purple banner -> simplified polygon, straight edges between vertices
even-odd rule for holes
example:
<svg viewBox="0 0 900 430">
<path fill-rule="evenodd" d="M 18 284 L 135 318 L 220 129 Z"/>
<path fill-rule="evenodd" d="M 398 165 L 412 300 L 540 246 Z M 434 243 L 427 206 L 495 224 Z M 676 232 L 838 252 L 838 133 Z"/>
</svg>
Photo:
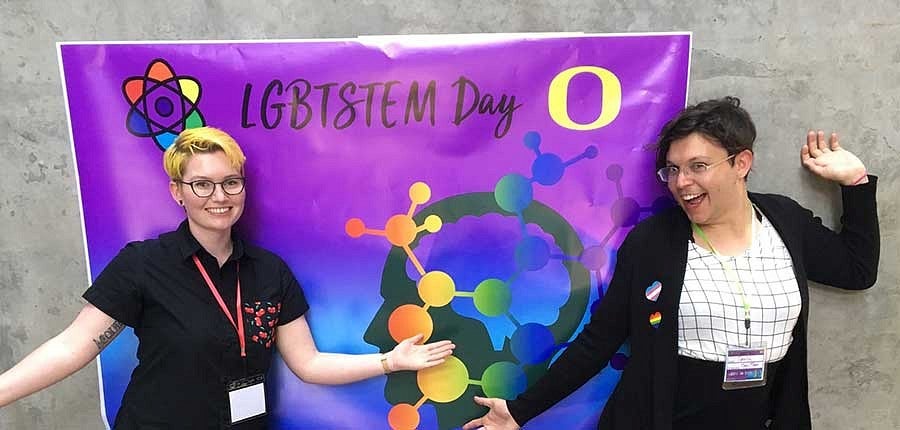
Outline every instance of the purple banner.
<svg viewBox="0 0 900 430">
<path fill-rule="evenodd" d="M 312 41 L 61 44 L 60 53 L 77 167 L 90 274 L 94 278 L 128 241 L 147 239 L 175 228 L 185 215 L 170 197 L 160 155 L 181 130 L 208 124 L 232 134 L 247 154 L 247 208 L 237 228 L 243 237 L 280 255 L 294 271 L 312 307 L 307 316 L 320 351 L 365 354 L 390 350 L 398 340 L 421 331 L 434 340 L 451 338 L 458 346 L 453 357 L 441 366 L 418 372 L 402 372 L 346 386 L 326 387 L 302 383 L 277 359 L 268 384 L 271 428 L 455 428 L 484 412 L 471 401 L 474 395 L 512 398 L 542 374 L 588 319 L 591 307 L 602 299 L 620 241 L 635 223 L 669 203 L 654 177 L 652 145 L 661 126 L 685 105 L 690 55 L 690 34 L 622 35 L 499 35 L 388 37 Z M 629 355 L 625 345 L 596 379 L 534 421 L 535 428 L 592 428 Z M 100 355 L 103 416 L 112 423 L 136 359 L 134 334 L 124 333 Z"/>
</svg>

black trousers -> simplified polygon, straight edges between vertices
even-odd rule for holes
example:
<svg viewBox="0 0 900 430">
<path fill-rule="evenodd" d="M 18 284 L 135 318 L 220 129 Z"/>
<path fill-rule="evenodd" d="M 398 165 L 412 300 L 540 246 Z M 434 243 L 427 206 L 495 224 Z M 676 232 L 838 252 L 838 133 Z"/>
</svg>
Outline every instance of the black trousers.
<svg viewBox="0 0 900 430">
<path fill-rule="evenodd" d="M 673 430 L 698 430 L 709 429 L 754 430 L 766 429 L 772 415 L 771 385 L 777 371 L 778 363 L 769 363 L 767 367 L 767 385 L 760 387 L 731 390 L 723 390 L 722 385 L 724 374 L 724 363 L 700 360 L 679 356 L 678 367 L 678 378 L 673 421 Z"/>
</svg>

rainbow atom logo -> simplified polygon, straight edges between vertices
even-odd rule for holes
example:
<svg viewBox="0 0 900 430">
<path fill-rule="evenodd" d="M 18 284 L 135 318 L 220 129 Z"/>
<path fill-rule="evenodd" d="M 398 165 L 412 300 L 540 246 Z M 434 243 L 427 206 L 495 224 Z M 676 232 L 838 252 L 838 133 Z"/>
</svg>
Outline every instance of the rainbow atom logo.
<svg viewBox="0 0 900 430">
<path fill-rule="evenodd" d="M 126 127 L 131 134 L 140 137 L 151 137 L 160 149 L 165 150 L 171 145 L 182 130 L 204 126 L 205 122 L 197 106 L 201 95 L 200 82 L 194 77 L 176 75 L 172 67 L 164 59 L 155 59 L 149 65 L 144 76 L 136 76 L 125 79 L 122 86 L 123 94 L 131 106 L 126 119 Z"/>
</svg>

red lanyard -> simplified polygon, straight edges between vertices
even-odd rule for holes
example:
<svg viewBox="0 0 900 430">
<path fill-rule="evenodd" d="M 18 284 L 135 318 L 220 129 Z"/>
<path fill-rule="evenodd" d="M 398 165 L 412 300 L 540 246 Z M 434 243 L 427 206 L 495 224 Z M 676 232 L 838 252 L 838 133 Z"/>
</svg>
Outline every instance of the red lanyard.
<svg viewBox="0 0 900 430">
<path fill-rule="evenodd" d="M 204 279 L 211 292 L 221 309 L 234 327 L 237 333 L 241 351 L 241 357 L 246 357 L 245 346 L 243 318 L 241 318 L 241 293 L 239 275 L 239 264 L 237 270 L 236 306 L 237 324 L 228 310 L 222 298 L 218 292 L 205 269 L 196 254 L 192 256 L 193 260 Z"/>
</svg>

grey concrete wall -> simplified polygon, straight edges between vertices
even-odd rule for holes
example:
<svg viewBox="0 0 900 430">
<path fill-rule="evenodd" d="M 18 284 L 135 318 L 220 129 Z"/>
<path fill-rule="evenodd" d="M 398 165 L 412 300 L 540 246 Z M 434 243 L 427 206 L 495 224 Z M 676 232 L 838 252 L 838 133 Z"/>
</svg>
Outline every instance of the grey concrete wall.
<svg viewBox="0 0 900 430">
<path fill-rule="evenodd" d="M 809 126 L 839 130 L 845 147 L 857 153 L 880 178 L 878 193 L 882 234 L 881 270 L 876 288 L 862 293 L 848 293 L 818 286 L 811 292 L 810 393 L 814 425 L 818 429 L 900 429 L 900 253 L 900 178 L 900 7 L 895 0 L 850 1 L 764 0 L 754 2 L 643 0 L 624 2 L 584 1 L 442 2 L 396 1 L 263 2 L 249 1 L 38 1 L 0 0 L 0 370 L 6 369 L 66 326 L 83 304 L 79 297 L 87 282 L 73 167 L 54 43 L 58 41 L 341 37 L 369 34 L 565 31 L 605 32 L 694 31 L 690 101 L 731 94 L 741 97 L 759 127 L 756 173 L 751 180 L 752 190 L 789 194 L 833 224 L 840 211 L 836 188 L 814 180 L 799 167 L 799 147 Z M 96 370 L 92 364 L 66 381 L 0 410 L 1 429 L 101 429 Z"/>
</svg>

